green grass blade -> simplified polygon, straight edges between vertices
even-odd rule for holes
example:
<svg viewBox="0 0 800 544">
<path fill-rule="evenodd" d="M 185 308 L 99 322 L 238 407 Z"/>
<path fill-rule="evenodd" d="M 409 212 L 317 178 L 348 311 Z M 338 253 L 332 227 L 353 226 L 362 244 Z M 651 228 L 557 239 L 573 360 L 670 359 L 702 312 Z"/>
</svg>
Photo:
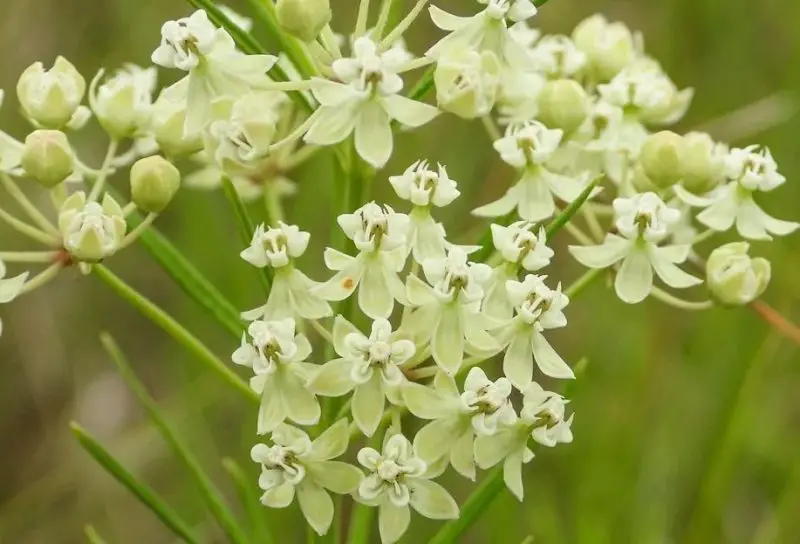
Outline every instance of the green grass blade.
<svg viewBox="0 0 800 544">
<path fill-rule="evenodd" d="M 603 178 L 603 176 L 598 176 L 592 180 L 575 200 L 571 203 L 552 221 L 546 227 L 546 236 L 549 241 L 563 226 L 567 224 L 580 209 Z"/>
<path fill-rule="evenodd" d="M 222 463 L 224 468 L 231 478 L 235 486 L 250 522 L 253 541 L 259 544 L 274 544 L 276 540 L 272 534 L 266 522 L 266 508 L 261 504 L 258 490 L 255 485 L 255 478 L 246 475 L 238 463 L 232 459 L 226 457 Z"/>
<path fill-rule="evenodd" d="M 446 523 L 429 542 L 429 544 L 448 544 L 460 542 L 459 537 L 476 522 L 481 515 L 485 513 L 487 508 L 491 503 L 503 490 L 505 486 L 503 478 L 503 466 L 501 465 L 491 470 L 478 487 L 468 498 L 461 508 L 460 517 Z"/>
<path fill-rule="evenodd" d="M 223 177 L 222 182 L 223 191 L 234 211 L 242 240 L 245 247 L 249 246 L 255 231 L 255 227 L 249 215 L 245 206 L 231 181 L 228 177 Z M 269 294 L 271 283 L 271 267 L 260 268 L 258 276 L 264 290 L 265 294 Z"/>
<path fill-rule="evenodd" d="M 84 530 L 85 535 L 89 544 L 108 544 L 98 533 L 93 526 L 87 525 Z"/>
<path fill-rule="evenodd" d="M 200 272 L 194 266 L 168 239 L 155 228 L 151 227 L 141 233 L 139 240 L 145 248 L 165 271 L 186 294 L 207 311 L 228 331 L 238 339 L 243 329 L 239 313 L 235 306 Z M 141 216 L 135 213 L 128 217 L 129 228 L 133 228 L 141 222 Z"/>
<path fill-rule="evenodd" d="M 239 392 L 242 396 L 258 404 L 259 396 L 251 390 L 246 382 L 234 372 L 224 363 L 206 346 L 164 311 L 132 288 L 107 268 L 101 265 L 93 266 L 93 272 L 118 294 L 122 298 L 128 302 L 154 323 L 160 327 L 193 354 L 209 369 Z"/>
<path fill-rule="evenodd" d="M 248 544 L 248 538 L 230 510 L 227 506 L 223 497 L 203 469 L 188 447 L 181 440 L 161 412 L 156 402 L 149 394 L 136 376 L 122 352 L 112 337 L 105 333 L 100 336 L 102 344 L 116 366 L 120 374 L 145 409 L 150 419 L 193 478 L 213 516 L 233 544 Z"/>
<path fill-rule="evenodd" d="M 139 499 L 139 501 L 155 514 L 169 530 L 185 541 L 191 544 L 198 544 L 202 541 L 195 535 L 190 527 L 149 487 L 140 481 L 123 467 L 99 442 L 77 423 L 73 422 L 71 428 L 73 433 L 84 450 L 115 479 Z"/>
</svg>

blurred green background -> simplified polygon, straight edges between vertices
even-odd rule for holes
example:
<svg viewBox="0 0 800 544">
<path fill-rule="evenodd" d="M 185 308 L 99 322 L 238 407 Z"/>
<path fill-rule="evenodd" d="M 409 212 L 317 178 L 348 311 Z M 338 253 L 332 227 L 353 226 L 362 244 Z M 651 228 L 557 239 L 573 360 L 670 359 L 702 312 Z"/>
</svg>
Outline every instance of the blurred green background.
<svg viewBox="0 0 800 544">
<path fill-rule="evenodd" d="M 800 543 L 800 361 L 798 347 L 767 326 L 753 311 L 720 309 L 689 315 L 651 301 L 629 308 L 598 283 L 568 307 L 569 326 L 553 335 L 556 346 L 569 362 L 588 355 L 591 363 L 573 393 L 575 443 L 539 453 L 526 472 L 526 502 L 521 505 L 504 492 L 462 542 L 518 542 L 531 533 L 542 543 Z M 83 543 L 83 526 L 91 521 L 111 543 L 170 543 L 174 540 L 154 517 L 89 459 L 72 438 L 67 423 L 75 418 L 97 435 L 135 473 L 147 481 L 212 541 L 223 541 L 193 487 L 100 349 L 98 334 L 107 329 L 116 336 L 148 386 L 222 488 L 232 491 L 218 461 L 226 455 L 240 460 L 255 480 L 258 471 L 246 458 L 254 439 L 254 410 L 199 368 L 182 349 L 94 278 L 69 270 L 48 287 L 0 308 L 5 329 L 0 344 L 0 544 Z M 696 87 L 696 99 L 681 129 L 706 126 L 715 137 L 741 144 L 756 141 L 769 145 L 789 183 L 763 200 L 766 209 L 780 218 L 800 219 L 800 120 L 793 105 L 800 96 L 800 1 L 693 0 L 629 1 L 551 0 L 535 21 L 545 32 L 567 32 L 585 16 L 598 11 L 644 32 L 646 46 L 679 85 Z M 21 138 L 25 134 L 13 93 L 18 74 L 31 63 L 64 54 L 90 79 L 96 69 L 130 61 L 148 65 L 162 22 L 190 12 L 183 0 L 3 0 L 0 9 L 0 87 L 7 91 L 0 127 Z M 509 182 L 481 127 L 447 116 L 418 132 L 401 136 L 395 158 L 375 182 L 375 197 L 393 202 L 386 179 L 420 157 L 446 163 L 465 194 L 441 217 L 454 234 L 464 229 L 469 208 L 501 190 Z M 260 289 L 254 271 L 236 256 L 241 248 L 232 213 L 221 193 L 183 192 L 157 224 L 239 308 L 258 305 Z M 178 318 L 226 360 L 237 343 L 180 292 L 142 249 L 136 247 L 112 259 L 110 267 Z M 300 183 L 299 195 L 287 204 L 289 217 L 313 233 L 307 266 L 317 280 L 325 275 L 320 262 L 332 214 L 330 158 L 321 153 L 294 176 Z M 769 244 L 755 243 L 755 252 L 772 260 L 774 278 L 764 298 L 787 317 L 800 322 L 800 243 L 796 234 Z M 94 127 L 75 139 L 87 162 L 99 164 L 106 142 Z M 565 234 L 556 242 L 557 260 L 548 275 L 569 284 L 581 272 L 562 250 Z M 298 512 L 265 512 L 285 543 L 296 541 Z M 420 54 L 440 33 L 423 16 L 408 37 L 412 50 Z M 355 0 L 332 0 L 338 32 L 352 26 Z M 423 542 L 437 526 L 416 516 L 405 542 Z M 468 0 L 433 2 L 456 13 L 473 13 L 478 5 Z M 26 248 L 25 242 L 0 225 L 3 250 Z M 454 496 L 463 501 L 472 486 L 449 476 Z M 732 118 L 722 116 L 755 103 L 759 104 Z M 45 205 L 47 196 L 32 192 Z"/>
</svg>

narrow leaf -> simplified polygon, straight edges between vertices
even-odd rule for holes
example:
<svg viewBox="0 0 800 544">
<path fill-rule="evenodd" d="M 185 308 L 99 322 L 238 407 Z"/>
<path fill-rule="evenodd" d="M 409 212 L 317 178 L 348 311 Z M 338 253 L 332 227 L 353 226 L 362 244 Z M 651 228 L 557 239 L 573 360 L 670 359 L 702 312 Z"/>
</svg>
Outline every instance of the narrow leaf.
<svg viewBox="0 0 800 544">
<path fill-rule="evenodd" d="M 222 463 L 224 468 L 231 478 L 239 495 L 240 500 L 249 518 L 253 540 L 253 542 L 260 544 L 274 544 L 276 541 L 265 522 L 265 507 L 261 506 L 258 490 L 255 485 L 255 479 L 247 476 L 237 462 L 229 458 L 225 458 Z"/>
<path fill-rule="evenodd" d="M 503 476 L 503 465 L 493 468 L 461 507 L 459 518 L 446 522 L 428 544 L 448 544 L 460 542 L 460 536 L 473 525 L 505 487 Z"/>
<path fill-rule="evenodd" d="M 120 374 L 130 389 L 137 397 L 153 423 L 193 478 L 212 514 L 232 543 L 237 544 L 247 544 L 248 540 L 242 529 L 231 512 L 226 505 L 223 497 L 203 469 L 188 447 L 181 440 L 161 412 L 155 400 L 149 395 L 144 386 L 138 379 L 123 354 L 114 340 L 109 334 L 105 333 L 101 335 L 101 342 L 115 364 Z"/>
<path fill-rule="evenodd" d="M 87 525 L 84 530 L 85 535 L 89 544 L 108 544 L 98 533 L 93 526 Z"/>
<path fill-rule="evenodd" d="M 250 217 L 244 204 L 230 179 L 226 175 L 222 181 L 223 190 L 234 211 L 242 240 L 245 247 L 249 246 L 254 232 L 255 232 L 255 227 Z M 265 294 L 269 293 L 272 279 L 270 267 L 260 269 L 258 276 L 264 290 Z"/>
<path fill-rule="evenodd" d="M 93 272 L 100 278 L 122 298 L 128 302 L 154 323 L 160 327 L 193 354 L 197 357 L 197 359 L 240 393 L 244 397 L 256 403 L 260 402 L 258 395 L 251 390 L 246 382 L 236 374 L 224 363 L 206 346 L 164 311 L 139 293 L 108 269 L 100 264 L 93 267 Z"/>
<path fill-rule="evenodd" d="M 140 481 L 123 467 L 99 442 L 77 423 L 73 422 L 71 428 L 73 433 L 84 450 L 114 478 L 134 495 L 161 520 L 163 524 L 177 536 L 189 544 L 198 544 L 202 541 L 194 533 L 190 527 L 149 487 Z"/>
<path fill-rule="evenodd" d="M 596 187 L 603 178 L 603 176 L 598 176 L 593 179 L 575 200 L 571 203 L 552 221 L 546 227 L 547 240 L 550 240 L 563 226 L 567 224 L 589 198 Z"/>
</svg>

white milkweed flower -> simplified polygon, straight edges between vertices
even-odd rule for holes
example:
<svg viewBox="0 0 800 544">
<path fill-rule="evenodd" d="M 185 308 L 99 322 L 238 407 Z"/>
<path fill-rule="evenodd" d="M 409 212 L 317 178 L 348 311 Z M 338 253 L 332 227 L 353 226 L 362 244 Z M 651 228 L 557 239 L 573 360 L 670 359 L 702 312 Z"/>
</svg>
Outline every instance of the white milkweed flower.
<svg viewBox="0 0 800 544">
<path fill-rule="evenodd" d="M 512 35 L 508 27 L 508 22 L 521 23 L 531 18 L 538 12 L 531 0 L 478 0 L 487 7 L 475 16 L 464 17 L 453 15 L 435 6 L 428 8 L 431 18 L 437 27 L 451 33 L 428 50 L 426 56 L 437 60 L 452 51 L 463 49 L 473 49 L 480 52 L 491 51 L 504 66 L 515 69 L 529 68 L 529 61 L 524 48 Z"/>
<path fill-rule="evenodd" d="M 716 299 L 725 304 L 732 305 L 743 305 L 748 304 L 763 294 L 769 283 L 771 276 L 771 267 L 768 260 L 761 258 L 752 258 L 748 255 L 749 244 L 745 242 L 737 242 L 724 245 L 714 250 L 709 257 L 706 266 L 707 286 Z"/>
<path fill-rule="evenodd" d="M 681 211 L 666 205 L 655 193 L 647 192 L 628 199 L 619 197 L 613 202 L 616 219 L 615 225 L 621 236 L 609 232 L 603 244 L 595 246 L 570 246 L 569 250 L 580 263 L 591 268 L 606 268 L 622 262 L 615 280 L 615 290 L 620 299 L 631 304 L 642 302 L 650 293 L 653 286 L 653 270 L 664 283 L 674 288 L 686 288 L 703 282 L 699 279 L 684 272 L 676 265 L 684 262 L 688 258 L 691 244 L 681 245 L 659 246 L 671 233 L 671 228 L 680 221 Z"/>
<path fill-rule="evenodd" d="M 390 176 L 389 181 L 399 197 L 412 203 L 414 207 L 409 216 L 408 246 L 415 260 L 420 263 L 429 258 L 440 258 L 445 256 L 446 250 L 445 232 L 442 226 L 433 219 L 430 212 L 432 207 L 444 207 L 453 202 L 460 194 L 456 182 L 448 176 L 446 168 L 440 163 L 436 171 L 430 169 L 427 161 L 417 161 L 405 170 L 401 176 Z"/>
<path fill-rule="evenodd" d="M 565 420 L 565 407 L 568 401 L 559 394 L 543 390 L 536 382 L 532 382 L 523 392 L 523 407 L 518 418 L 515 422 L 500 429 L 496 434 L 489 436 L 477 436 L 475 443 L 475 459 L 478 466 L 486 469 L 503 462 L 503 475 L 507 488 L 522 502 L 524 494 L 522 475 L 522 465 L 531 461 L 534 455 L 527 445 L 529 438 L 542 445 L 552 447 L 560 443 L 571 443 L 573 439 L 571 428 L 573 416 Z"/>
<path fill-rule="evenodd" d="M 726 231 L 735 224 L 739 234 L 745 238 L 756 240 L 771 240 L 771 235 L 784 236 L 793 232 L 799 227 L 798 223 L 780 220 L 770 216 L 757 205 L 753 197 L 756 192 L 769 192 L 784 184 L 787 179 L 778 172 L 777 165 L 768 149 L 757 145 L 732 149 L 725 159 L 725 176 L 728 182 L 704 197 L 698 197 L 676 186 L 676 194 L 689 205 L 706 208 L 696 216 L 698 221 L 714 231 Z"/>
<path fill-rule="evenodd" d="M 485 264 L 468 262 L 467 254 L 462 248 L 452 247 L 446 258 L 426 260 L 422 265 L 428 284 L 415 275 L 409 275 L 406 286 L 409 303 L 417 308 L 409 317 L 407 326 L 417 339 L 417 344 L 429 342 L 433 359 L 440 368 L 450 375 L 454 375 L 461 367 L 465 350 L 475 354 L 495 353 L 500 347 L 486 331 L 488 322 L 479 309 L 484 295 L 484 286 L 491 276 L 491 268 Z"/>
<path fill-rule="evenodd" d="M 311 372 L 316 371 L 317 366 L 305 362 L 312 350 L 310 343 L 304 335 L 295 333 L 295 320 L 291 318 L 271 321 L 257 320 L 249 324 L 247 332 L 242 334 L 241 346 L 233 353 L 231 358 L 233 363 L 251 368 L 255 374 L 250 381 L 250 388 L 261 396 L 257 428 L 258 434 L 265 434 L 273 430 L 287 418 L 301 425 L 315 425 L 320 419 L 320 405 L 315 395 L 305 387 Z"/>
<path fill-rule="evenodd" d="M 249 320 L 260 319 L 273 320 L 287 318 L 319 319 L 333 314 L 328 303 L 312 291 L 319 284 L 308 277 L 294 266 L 293 261 L 304 254 L 310 240 L 310 234 L 301 230 L 296 226 L 279 222 L 278 227 L 268 229 L 262 224 L 257 227 L 249 247 L 241 252 L 241 258 L 256 267 L 261 268 L 271 267 L 275 270 L 268 299 L 265 305 L 244 313 L 243 317 Z"/>
<path fill-rule="evenodd" d="M 402 78 L 398 74 L 409 59 L 408 54 L 400 48 L 393 48 L 381 53 L 378 46 L 368 35 L 355 40 L 353 47 L 354 58 L 338 59 L 332 63 L 332 68 L 340 83 L 315 77 L 312 81 L 312 93 L 321 105 L 313 115 L 311 125 L 304 137 L 305 142 L 317 145 L 332 145 L 342 141 L 354 132 L 356 152 L 367 162 L 377 168 L 384 166 L 391 156 L 393 149 L 392 120 L 413 128 L 421 126 L 432 120 L 439 113 L 435 107 L 409 99 L 399 94 L 403 86 Z"/>
<path fill-rule="evenodd" d="M 346 299 L 358 288 L 358 303 L 363 312 L 373 319 L 388 318 L 394 307 L 394 301 L 405 302 L 405 289 L 398 275 L 403 268 L 408 254 L 406 248 L 409 219 L 407 215 L 396 213 L 388 206 L 382 207 L 371 201 L 352 213 L 339 216 L 338 223 L 347 236 L 353 241 L 359 253 L 355 258 L 330 248 L 325 249 L 324 259 L 328 268 L 337 272 L 331 279 L 314 289 L 314 293 L 329 301 L 338 301 Z"/>
<path fill-rule="evenodd" d="M 538 40 L 528 51 L 528 55 L 531 60 L 532 69 L 543 74 L 551 79 L 572 78 L 582 70 L 586 64 L 587 60 L 585 53 L 578 49 L 569 37 L 561 35 L 547 35 Z"/>
<path fill-rule="evenodd" d="M 21 75 L 17 84 L 17 94 L 24 113 L 35 124 L 43 128 L 60 129 L 66 127 L 76 129 L 84 125 L 89 117 L 88 109 L 80 105 L 86 89 L 85 79 L 69 61 L 60 55 L 55 61 L 51 69 L 45 70 L 42 62 L 37 62 L 28 67 Z"/>
<path fill-rule="evenodd" d="M 246 55 L 237 50 L 234 41 L 226 31 L 213 25 L 204 10 L 198 10 L 188 17 L 166 22 L 161 29 L 161 43 L 151 56 L 153 63 L 168 68 L 175 68 L 188 72 L 188 76 L 171 87 L 176 94 L 182 94 L 187 102 L 184 132 L 190 134 L 200 132 L 211 119 L 210 105 L 214 98 L 222 96 L 238 96 L 269 81 L 266 73 L 277 61 L 276 57 L 268 55 Z"/>
<path fill-rule="evenodd" d="M 554 255 L 554 251 L 546 245 L 546 234 L 544 228 L 540 227 L 537 235 L 534 222 L 519 221 L 507 226 L 496 224 L 490 225 L 493 245 L 504 261 L 494 268 L 490 279 L 485 288 L 485 294 L 482 309 L 489 317 L 505 321 L 513 316 L 513 306 L 509 300 L 506 288 L 506 282 L 513 279 L 517 279 L 520 267 L 529 272 L 535 272 L 549 265 L 551 260 Z"/>
<path fill-rule="evenodd" d="M 623 23 L 617 22 L 610 23 L 602 14 L 597 14 L 587 18 L 577 25 L 573 32 L 572 37 L 576 46 L 587 55 L 588 71 L 599 81 L 608 81 L 633 62 L 638 54 L 634 34 Z"/>
<path fill-rule="evenodd" d="M 473 210 L 473 214 L 482 217 L 498 217 L 506 215 L 516 209 L 523 220 L 537 222 L 551 217 L 556 211 L 555 197 L 568 202 L 575 200 L 586 186 L 586 176 L 570 177 L 552 172 L 546 167 L 547 160 L 557 151 L 562 139 L 563 131 L 550 129 L 535 120 L 518 126 L 508 126 L 504 137 L 494 142 L 494 147 L 506 163 L 521 170 L 521 178 L 498 200 Z"/>
<path fill-rule="evenodd" d="M 474 436 L 479 435 L 493 436 L 499 429 L 516 421 L 516 415 L 509 398 L 512 390 L 511 383 L 505 377 L 491 382 L 481 368 L 473 367 L 468 374 L 464 386 L 464 392 L 460 394 L 453 378 L 440 372 L 436 376 L 432 387 L 409 382 L 402 387 L 403 398 L 410 412 L 420 418 L 432 420 L 417 433 L 414 440 L 415 451 L 428 465 L 434 465 L 443 459 L 450 462 L 455 470 L 473 481 L 476 475 L 473 452 Z"/>
<path fill-rule="evenodd" d="M 1 258 L 0 260 L 0 304 L 5 304 L 14 300 L 20 293 L 30 273 L 26 272 L 14 277 L 6 278 L 7 269 Z M 2 335 L 3 326 L 2 325 L 2 321 L 0 318 L 0 335 Z"/>
<path fill-rule="evenodd" d="M 394 434 L 385 441 L 382 453 L 372 448 L 366 447 L 359 451 L 357 457 L 359 462 L 369 473 L 361 480 L 356 497 L 359 502 L 379 508 L 378 517 L 380 537 L 383 544 L 391 544 L 399 540 L 406 531 L 410 522 L 410 511 L 409 506 L 425 517 L 432 519 L 456 519 L 459 514 L 459 507 L 446 489 L 426 477 L 427 464 L 414 455 L 411 444 L 406 437 L 400 434 Z"/>
<path fill-rule="evenodd" d="M 466 119 L 475 119 L 489 114 L 495 105 L 501 74 L 501 66 L 495 54 L 490 51 L 479 52 L 472 49 L 458 49 L 448 52 L 438 60 L 434 74 L 434 80 L 437 92 L 437 101 L 440 108 Z"/>
<path fill-rule="evenodd" d="M 534 359 L 541 372 L 550 377 L 565 379 L 575 378 L 573 372 L 548 342 L 543 333 L 547 330 L 565 327 L 567 323 L 563 310 L 569 303 L 568 297 L 561 292 L 560 285 L 553 291 L 543 282 L 547 277 L 528 274 L 523 281 L 507 280 L 506 287 L 508 297 L 516 312 L 515 318 L 503 326 L 498 332 L 500 343 L 507 346 L 503 364 L 503 372 L 515 387 L 522 390 L 532 382 Z"/>
<path fill-rule="evenodd" d="M 70 255 L 78 261 L 91 262 L 99 262 L 112 255 L 116 252 L 126 233 L 127 227 L 123 210 L 115 200 L 107 193 L 104 197 L 102 203 L 87 201 L 86 194 L 81 191 L 72 194 L 60 208 L 58 220 L 59 229 L 63 238 L 64 247 Z"/>
<path fill-rule="evenodd" d="M 149 127 L 153 96 L 156 86 L 157 71 L 154 67 L 144 68 L 128 63 L 105 82 L 100 83 L 104 71 L 99 72 L 91 83 L 89 91 L 89 104 L 99 122 L 109 134 L 118 139 L 132 137 L 138 132 L 144 131 Z"/>
<path fill-rule="evenodd" d="M 351 405 L 351 413 L 356 424 L 365 435 L 372 436 L 375 432 L 384 413 L 385 404 L 384 400 L 392 389 L 401 386 L 406 379 L 400 367 L 416 353 L 416 347 L 412 341 L 393 337 L 391 325 L 386 319 L 375 319 L 369 337 L 364 335 L 343 317 L 337 316 L 333 329 L 334 347 L 340 358 L 331 361 L 322 366 L 307 386 L 318 395 L 331 396 L 342 396 L 354 390 Z"/>
<path fill-rule="evenodd" d="M 284 508 L 290 505 L 296 496 L 302 512 L 307 521 L 318 534 L 323 535 L 329 530 L 333 519 L 334 505 L 329 493 L 348 494 L 355 492 L 363 475 L 359 469 L 344 462 L 330 460 L 344 455 L 349 443 L 348 421 L 342 418 L 312 441 L 304 431 L 283 423 L 276 427 L 271 436 L 272 446 L 257 444 L 251 449 L 251 459 L 262 466 L 258 486 L 265 492 L 260 499 L 263 505 L 273 508 Z"/>
</svg>

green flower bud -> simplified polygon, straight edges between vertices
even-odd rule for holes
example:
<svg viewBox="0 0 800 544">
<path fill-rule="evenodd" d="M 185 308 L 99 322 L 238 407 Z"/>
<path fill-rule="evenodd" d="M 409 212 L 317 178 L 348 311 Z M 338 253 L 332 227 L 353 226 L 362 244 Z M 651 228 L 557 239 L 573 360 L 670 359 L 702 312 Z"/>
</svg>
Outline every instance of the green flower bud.
<svg viewBox="0 0 800 544">
<path fill-rule="evenodd" d="M 494 106 L 497 93 L 501 67 L 496 55 L 490 51 L 478 52 L 471 49 L 454 50 L 439 60 L 434 75 L 438 103 L 440 108 L 466 119 L 474 119 L 488 114 Z"/>
<path fill-rule="evenodd" d="M 20 103 L 26 115 L 36 123 L 44 127 L 57 129 L 65 126 L 69 123 L 82 101 L 86 86 L 85 80 L 73 65 L 63 57 L 59 56 L 50 70 L 45 70 L 41 62 L 37 62 L 28 67 L 21 75 L 17 84 L 17 92 Z"/>
<path fill-rule="evenodd" d="M 63 132 L 55 130 L 36 130 L 27 136 L 21 158 L 21 163 L 26 173 L 47 188 L 52 188 L 58 185 L 71 175 L 74 169 L 74 156 L 66 136 Z"/>
<path fill-rule="evenodd" d="M 684 136 L 684 150 L 682 163 L 683 181 L 684 188 L 693 193 L 698 194 L 706 193 L 715 187 L 722 181 L 724 174 L 724 161 L 728 151 L 727 146 L 714 142 L 710 136 L 704 133 L 693 132 Z"/>
<path fill-rule="evenodd" d="M 164 210 L 171 201 L 180 187 L 180 174 L 177 168 L 167 160 L 160 156 L 152 156 L 138 160 L 133 165 L 130 172 L 131 193 L 133 202 L 144 211 L 151 213 L 159 213 Z"/>
<path fill-rule="evenodd" d="M 573 40 L 578 49 L 584 52 L 587 56 L 590 69 L 600 82 L 609 81 L 636 58 L 637 54 L 634 37 L 629 29 L 623 23 L 609 23 L 602 15 L 598 14 L 586 19 L 577 25 L 572 35 Z"/>
<path fill-rule="evenodd" d="M 711 253 L 706 266 L 707 284 L 710 291 L 721 303 L 729 305 L 744 305 L 748 304 L 763 294 L 770 280 L 771 274 L 770 262 L 762 258 L 750 258 L 748 254 L 749 244 L 745 242 L 738 242 L 724 245 L 718 248 Z"/>
<path fill-rule="evenodd" d="M 332 17 L 329 0 L 277 0 L 276 7 L 276 13 L 279 24 L 288 32 L 306 42 L 311 42 L 315 40 L 321 31 L 330 21 Z"/>
<path fill-rule="evenodd" d="M 589 114 L 589 99 L 583 87 L 573 80 L 564 79 L 547 82 L 539 96 L 540 120 L 550 128 L 561 129 L 568 133 L 577 129 L 585 121 Z"/>
<path fill-rule="evenodd" d="M 201 133 L 187 136 L 184 132 L 184 127 L 186 116 L 186 103 L 166 97 L 162 94 L 153 105 L 150 126 L 160 149 L 169 156 L 174 157 L 188 155 L 200 151 L 203 147 L 202 137 Z"/>
<path fill-rule="evenodd" d="M 681 136 L 670 131 L 663 131 L 650 135 L 644 142 L 640 156 L 640 162 L 643 172 L 653 183 L 656 187 L 666 188 L 681 180 L 682 176 L 682 160 L 684 153 L 684 142 Z"/>
</svg>

